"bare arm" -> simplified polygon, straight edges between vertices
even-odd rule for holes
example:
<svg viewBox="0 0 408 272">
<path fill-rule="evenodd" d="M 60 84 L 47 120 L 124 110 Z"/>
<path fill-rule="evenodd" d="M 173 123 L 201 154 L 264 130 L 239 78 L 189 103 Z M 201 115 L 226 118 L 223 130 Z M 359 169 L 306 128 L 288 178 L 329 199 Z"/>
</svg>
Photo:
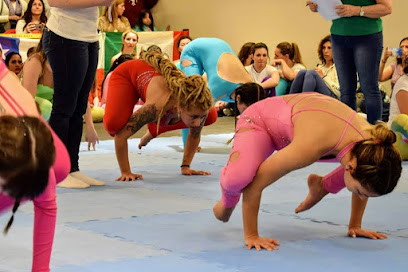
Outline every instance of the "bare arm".
<svg viewBox="0 0 408 272">
<path fill-rule="evenodd" d="M 406 90 L 401 90 L 396 94 L 396 98 L 398 105 L 398 107 L 400 111 L 400 113 L 404 114 L 408 114 L 408 91 Z"/>
<path fill-rule="evenodd" d="M 357 237 L 365 237 L 376 240 L 377 239 L 383 239 L 387 238 L 387 235 L 374 231 L 362 229 L 362 220 L 363 216 L 367 203 L 367 198 L 362 199 L 358 194 L 352 193 L 352 206 L 350 219 L 349 226 L 349 230 L 348 235 L 354 238 Z"/>
<path fill-rule="evenodd" d="M 360 199 L 360 198 L 357 194 L 353 193 L 352 196 L 352 201 L 351 214 L 349 224 L 349 229 L 356 228 L 361 228 L 362 224 L 362 220 L 365 209 L 367 203 L 367 199 L 364 200 Z"/>
<path fill-rule="evenodd" d="M 88 150 L 91 150 L 91 145 L 93 148 L 93 150 L 96 150 L 96 143 L 99 143 L 99 138 L 94 126 L 94 124 L 91 109 L 90 104 L 88 101 L 86 112 L 84 116 L 86 126 L 85 137 L 85 141 L 89 142 L 88 143 Z"/>
<path fill-rule="evenodd" d="M 69 9 L 76 9 L 92 7 L 103 6 L 108 6 L 114 1 L 112 0 L 48 0 L 49 5 L 52 7 L 62 8 Z"/>
<path fill-rule="evenodd" d="M 294 141 L 289 145 L 271 156 L 261 164 L 253 181 L 244 189 L 242 207 L 243 215 L 244 235 L 246 244 L 250 247 L 255 246 L 256 248 L 257 241 L 264 239 L 258 236 L 258 215 L 261 197 L 263 189 L 276 181 L 283 176 L 290 172 L 307 166 L 318 160 L 321 154 L 316 151 L 316 145 L 314 144 L 299 143 Z M 262 247 L 268 248 L 262 245 Z"/>
<path fill-rule="evenodd" d="M 193 159 L 199 145 L 201 137 L 201 133 L 203 126 L 205 122 L 205 118 L 198 128 L 191 128 L 189 129 L 189 133 L 187 139 L 182 162 L 182 165 L 190 165 Z M 209 175 L 212 173 L 206 171 L 194 170 L 189 167 L 183 167 L 182 166 L 181 171 L 183 175 Z"/>
<path fill-rule="evenodd" d="M 392 13 L 392 0 L 377 0 L 375 5 L 363 6 L 364 13 L 364 17 L 373 18 L 379 18 L 388 15 Z M 338 5 L 336 6 L 337 14 L 343 17 L 360 16 L 360 6 L 348 5 Z"/>
<path fill-rule="evenodd" d="M 294 72 L 287 64 L 284 60 L 280 59 L 277 59 L 272 61 L 272 63 L 274 63 L 274 65 L 281 65 L 282 70 L 283 78 L 289 81 L 293 81 L 297 73 Z"/>
<path fill-rule="evenodd" d="M 390 65 L 386 68 L 385 69 L 385 65 L 388 59 L 392 54 L 392 52 L 388 50 L 388 47 L 386 47 L 384 51 L 383 57 L 380 63 L 379 70 L 379 81 L 382 82 L 391 79 L 393 71 L 392 67 Z"/>
<path fill-rule="evenodd" d="M 132 175 L 129 162 L 128 152 L 128 148 L 127 139 L 134 134 L 141 128 L 148 123 L 153 122 L 157 120 L 158 112 L 155 104 L 145 104 L 130 117 L 128 122 L 123 129 L 122 129 L 116 134 L 114 138 L 115 142 L 115 149 L 118 162 L 121 172 L 122 176 L 118 179 L 127 181 L 128 177 L 130 181 L 135 179 L 130 177 Z"/>
<path fill-rule="evenodd" d="M 24 74 L 22 83 L 23 87 L 29 91 L 33 98 L 36 96 L 37 88 L 38 83 L 42 69 L 41 63 L 37 57 L 32 57 L 25 62 L 23 69 L 23 74 Z"/>
<path fill-rule="evenodd" d="M 280 76 L 278 71 L 273 71 L 271 74 L 269 79 L 264 82 L 263 81 L 260 85 L 265 89 L 274 87 L 278 85 Z"/>
</svg>

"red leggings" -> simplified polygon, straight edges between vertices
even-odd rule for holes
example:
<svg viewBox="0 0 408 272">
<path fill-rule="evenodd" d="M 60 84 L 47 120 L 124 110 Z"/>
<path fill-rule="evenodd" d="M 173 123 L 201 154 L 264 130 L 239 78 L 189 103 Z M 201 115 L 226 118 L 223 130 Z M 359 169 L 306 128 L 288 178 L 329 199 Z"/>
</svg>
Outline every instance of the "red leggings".
<svg viewBox="0 0 408 272">
<path fill-rule="evenodd" d="M 158 132 L 157 129 L 157 123 L 148 123 L 147 127 L 149 131 L 154 138 L 161 134 L 165 132 L 170 131 L 181 129 L 188 128 L 182 121 L 180 121 L 174 124 L 164 126 L 160 126 Z M 207 118 L 203 126 L 207 126 L 213 124 L 217 119 L 217 112 L 214 106 L 209 111 Z"/>
</svg>

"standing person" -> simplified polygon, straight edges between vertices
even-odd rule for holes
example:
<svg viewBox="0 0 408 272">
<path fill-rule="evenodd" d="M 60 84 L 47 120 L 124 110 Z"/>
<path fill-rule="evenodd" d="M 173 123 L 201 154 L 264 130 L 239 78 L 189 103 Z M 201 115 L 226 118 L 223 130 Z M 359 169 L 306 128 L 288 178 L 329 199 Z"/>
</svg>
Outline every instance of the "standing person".
<svg viewBox="0 0 408 272">
<path fill-rule="evenodd" d="M 294 80 L 291 86 L 290 94 L 304 92 L 316 92 L 331 96 L 337 99 L 341 99 L 340 98 L 339 84 L 337 74 L 332 55 L 331 38 L 332 36 L 328 35 L 320 41 L 318 48 L 318 54 L 321 64 L 319 64 L 312 70 L 300 70 Z"/>
<path fill-rule="evenodd" d="M 342 0 L 342 4 L 336 6 L 336 12 L 341 18 L 334 20 L 331 27 L 332 44 L 334 61 L 335 61 L 340 85 L 341 101 L 356 111 L 356 103 L 357 73 L 360 82 L 362 93 L 363 91 L 366 103 L 367 118 L 369 123 L 373 124 L 382 117 L 382 96 L 378 86 L 379 76 L 379 67 L 383 46 L 383 36 L 382 32 L 383 28 L 381 17 L 391 14 L 392 10 L 392 0 Z M 306 1 L 312 11 L 316 12 L 318 8 L 316 4 L 311 1 Z"/>
<path fill-rule="evenodd" d="M 69 157 L 63 143 L 49 128 L 44 120 L 39 119 L 37 108 L 29 92 L 22 87 L 17 78 L 8 71 L 3 62 L 0 62 L 0 155 L 0 213 L 12 210 L 12 216 L 4 231 L 6 234 L 13 222 L 14 216 L 20 204 L 28 200 L 32 200 L 34 205 L 33 256 L 32 271 L 50 271 L 49 266 L 55 230 L 57 210 L 56 195 L 56 184 L 64 179 L 69 174 L 70 162 Z"/>
<path fill-rule="evenodd" d="M 67 147 L 71 160 L 71 170 L 69 176 L 58 186 L 68 188 L 86 188 L 92 185 L 104 185 L 104 183 L 82 174 L 79 169 L 79 147 L 82 135 L 83 125 L 83 116 L 86 112 L 88 95 L 94 80 L 97 66 L 99 45 L 97 32 L 98 16 L 98 6 L 109 6 L 114 0 L 74 0 L 70 1 L 58 0 L 48 0 L 51 10 L 51 14 L 43 34 L 43 44 L 44 50 L 53 72 L 54 89 L 53 106 L 49 122 L 51 126 Z"/>
<path fill-rule="evenodd" d="M 315 93 L 303 93 L 269 98 L 251 105 L 242 99 L 238 106 L 242 114 L 237 124 L 234 145 L 227 165 L 222 170 L 220 180 L 222 191 L 222 198 L 213 208 L 215 218 L 227 222 L 243 191 L 243 200 L 242 204 L 245 242 L 248 249 L 254 247 L 258 250 L 262 249 L 275 250 L 280 243 L 273 239 L 260 237 L 258 233 L 258 214 L 262 192 L 265 188 L 292 171 L 308 166 L 327 155 L 334 155 L 341 165 L 324 177 L 312 174 L 308 179 L 309 193 L 305 200 L 296 208 L 295 212 L 301 212 L 314 206 L 328 193 L 337 193 L 345 187 L 352 192 L 352 210 L 348 234 L 353 237 L 359 236 L 375 239 L 385 239 L 386 235 L 373 231 L 366 230 L 361 227 L 362 219 L 368 197 L 380 196 L 391 192 L 399 180 L 402 169 L 401 156 L 392 144 L 396 142 L 396 135 L 383 123 L 372 126 L 362 117 L 343 103 L 331 97 Z M 316 128 L 313 134 L 309 133 L 310 128 Z"/>
</svg>

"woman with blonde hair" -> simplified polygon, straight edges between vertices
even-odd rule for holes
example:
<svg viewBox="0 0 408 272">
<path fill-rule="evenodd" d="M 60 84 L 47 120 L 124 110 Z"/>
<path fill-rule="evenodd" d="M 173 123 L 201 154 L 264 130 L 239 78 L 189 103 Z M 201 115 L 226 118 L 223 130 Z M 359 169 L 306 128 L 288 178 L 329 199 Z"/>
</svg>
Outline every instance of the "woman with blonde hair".
<svg viewBox="0 0 408 272">
<path fill-rule="evenodd" d="M 277 96 L 282 95 L 288 93 L 292 82 L 296 76 L 299 71 L 306 68 L 303 63 L 300 51 L 298 46 L 296 43 L 282 42 L 277 45 L 275 51 L 275 55 L 274 60 L 270 61 L 272 66 L 276 66 L 279 71 L 280 75 L 280 79 L 279 83 L 275 88 Z"/>
<path fill-rule="evenodd" d="M 121 55 L 126 54 L 131 54 L 135 56 L 136 56 L 136 46 L 138 42 L 138 37 L 139 39 L 137 32 L 131 29 L 126 31 L 122 34 L 122 46 L 120 52 L 112 57 L 111 60 L 111 66 Z"/>
<path fill-rule="evenodd" d="M 258 231 L 258 213 L 263 190 L 270 185 L 292 171 L 306 167 L 328 155 L 335 156 L 340 165 L 324 177 L 312 174 L 308 178 L 309 193 L 304 201 L 295 209 L 296 213 L 310 209 L 329 193 L 335 194 L 346 187 L 352 194 L 352 210 L 349 224 L 348 235 L 352 237 L 365 237 L 373 239 L 385 239 L 387 235 L 362 228 L 362 218 L 368 197 L 374 197 L 388 194 L 395 188 L 402 171 L 401 155 L 393 145 L 396 141 L 396 135 L 383 123 L 373 126 L 349 107 L 338 100 L 328 96 L 316 93 L 303 93 L 269 98 L 249 106 L 241 99 L 237 105 L 242 113 L 237 125 L 233 148 L 227 165 L 222 169 L 220 180 L 222 191 L 222 199 L 213 207 L 215 217 L 224 222 L 228 221 L 243 192 L 243 200 L 242 204 L 245 242 L 248 248 L 275 250 L 280 244 L 274 239 L 260 237 Z M 309 132 L 313 127 L 313 133 Z"/>
<path fill-rule="evenodd" d="M 115 0 L 109 7 L 105 7 L 103 15 L 99 17 L 98 24 L 98 30 L 105 32 L 124 32 L 131 29 L 129 21 L 123 14 L 125 10 L 125 0 Z"/>
<path fill-rule="evenodd" d="M 142 175 L 132 173 L 129 162 L 127 139 L 147 124 L 153 138 L 164 131 L 185 128 L 190 128 L 180 172 L 185 175 L 208 175 L 208 172 L 189 169 L 200 139 L 202 127 L 215 122 L 217 115 L 214 107 L 212 108 L 213 98 L 203 78 L 197 75 L 188 77 L 174 65 L 171 61 L 155 51 L 142 53 L 141 59 L 128 61 L 120 65 L 113 71 L 109 81 L 109 90 L 105 108 L 104 125 L 109 134 L 114 137 L 116 154 L 122 175 L 116 180 L 125 181 L 132 181 L 143 178 Z M 144 103 L 140 109 L 133 113 L 133 108 L 140 98 Z M 148 143 L 140 141 L 139 148 Z"/>
</svg>

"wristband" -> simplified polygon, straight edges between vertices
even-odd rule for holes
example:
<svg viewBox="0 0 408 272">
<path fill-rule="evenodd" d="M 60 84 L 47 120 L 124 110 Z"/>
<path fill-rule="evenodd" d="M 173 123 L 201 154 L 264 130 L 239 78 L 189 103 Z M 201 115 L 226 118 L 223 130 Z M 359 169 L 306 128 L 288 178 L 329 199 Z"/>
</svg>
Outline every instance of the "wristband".
<svg viewBox="0 0 408 272">
<path fill-rule="evenodd" d="M 189 169 L 190 165 L 186 165 L 184 164 L 180 166 L 181 168 L 186 167 L 188 167 Z"/>
</svg>

